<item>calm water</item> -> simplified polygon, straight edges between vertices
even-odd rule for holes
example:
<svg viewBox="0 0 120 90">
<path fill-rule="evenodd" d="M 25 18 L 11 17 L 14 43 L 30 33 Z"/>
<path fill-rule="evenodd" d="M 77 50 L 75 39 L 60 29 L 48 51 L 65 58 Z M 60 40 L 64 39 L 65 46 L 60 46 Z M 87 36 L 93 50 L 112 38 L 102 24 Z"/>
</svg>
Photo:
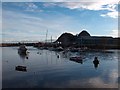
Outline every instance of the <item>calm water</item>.
<svg viewBox="0 0 120 90">
<path fill-rule="evenodd" d="M 46 50 L 39 50 L 35 48 L 31 47 L 27 47 L 29 52 L 27 56 L 20 56 L 17 52 L 18 47 L 4 47 L 2 48 L 3 52 L 2 58 L 3 70 L 3 75 L 2 79 L 3 83 L 3 88 L 37 88 L 41 87 L 54 88 L 99 88 L 117 88 L 118 86 L 118 55 L 120 51 L 116 50 L 112 50 L 110 53 L 96 52 L 76 53 L 68 53 L 64 54 L 61 52 L 57 52 Z M 83 63 L 79 63 L 72 61 L 69 60 L 69 56 L 80 55 L 84 56 Z M 18 65 L 23 65 L 27 67 L 27 72 L 16 71 L 14 67 Z M 98 56 L 100 63 L 96 69 L 94 66 L 93 61 L 95 56 Z M 59 55 L 59 58 L 56 56 Z"/>
</svg>

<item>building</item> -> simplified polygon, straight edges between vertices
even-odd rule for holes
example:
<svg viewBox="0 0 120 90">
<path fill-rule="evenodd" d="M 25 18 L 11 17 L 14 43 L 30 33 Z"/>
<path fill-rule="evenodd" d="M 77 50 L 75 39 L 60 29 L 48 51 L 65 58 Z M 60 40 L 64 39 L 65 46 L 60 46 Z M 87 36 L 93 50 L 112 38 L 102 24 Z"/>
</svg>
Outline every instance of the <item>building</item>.
<svg viewBox="0 0 120 90">
<path fill-rule="evenodd" d="M 120 38 L 116 38 L 103 36 L 91 36 L 88 32 L 84 30 L 85 31 L 83 31 L 77 35 L 73 35 L 69 33 L 64 33 L 58 38 L 56 42 L 60 42 L 62 46 L 71 46 L 82 47 L 86 47 L 98 49 L 98 48 L 102 49 L 113 48 L 120 48 L 119 44 L 120 46 L 119 40 L 120 42 Z"/>
</svg>

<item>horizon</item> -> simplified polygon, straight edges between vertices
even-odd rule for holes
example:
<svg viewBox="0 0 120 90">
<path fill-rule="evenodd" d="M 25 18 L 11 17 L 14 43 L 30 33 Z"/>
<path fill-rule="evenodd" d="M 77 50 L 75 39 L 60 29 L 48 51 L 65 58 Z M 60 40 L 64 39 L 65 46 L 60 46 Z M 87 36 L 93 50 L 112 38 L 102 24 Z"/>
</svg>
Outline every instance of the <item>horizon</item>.
<svg viewBox="0 0 120 90">
<path fill-rule="evenodd" d="M 1 42 L 0 43 L 17 43 L 21 42 L 26 43 L 33 43 L 42 42 L 46 42 L 46 41 L 46 40 L 41 40 L 42 41 L 38 40 L 24 40 L 16 41 L 18 40 L 14 41 L 6 41 L 8 40 L 4 41 L 4 40 Z M 120 38 L 120 37 L 116 37 L 108 36 L 90 36 L 93 37 L 107 37 L 116 38 Z M 66 32 L 62 33 L 57 39 L 52 39 L 52 41 L 56 41 L 62 34 L 67 33 L 68 33 L 70 32 Z M 47 39 L 47 41 L 48 42 L 51 42 L 51 38 Z M 77 34 L 73 34 L 71 33 L 69 34 L 75 35 L 73 36 L 80 34 L 81 32 Z M 83 31 L 84 31 L 84 30 L 83 29 Z M 88 31 L 88 33 L 89 33 L 89 32 Z"/>
<path fill-rule="evenodd" d="M 10 2 L 3 2 L 2 5 L 2 21 L 3 29 L 2 36 L 4 41 L 25 41 L 23 40 L 32 41 L 45 41 L 46 39 L 46 33 L 48 29 L 48 35 L 47 39 L 51 39 L 51 35 L 53 39 L 57 39 L 62 33 L 66 32 L 71 33 L 74 35 L 78 34 L 83 30 L 85 30 L 93 36 L 110 36 L 115 38 L 118 37 L 118 17 L 117 13 L 119 12 L 118 7 L 118 5 L 115 0 L 113 4 L 112 0 L 108 1 L 105 2 L 107 3 L 91 2 L 81 2 L 77 3 L 73 2 Z"/>
</svg>

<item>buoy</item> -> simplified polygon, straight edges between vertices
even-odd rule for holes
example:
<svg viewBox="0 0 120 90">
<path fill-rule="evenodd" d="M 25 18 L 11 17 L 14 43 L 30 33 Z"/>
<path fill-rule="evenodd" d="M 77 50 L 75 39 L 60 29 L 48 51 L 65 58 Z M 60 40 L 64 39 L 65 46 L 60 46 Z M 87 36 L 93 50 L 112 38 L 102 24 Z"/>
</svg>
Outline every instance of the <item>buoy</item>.
<svg viewBox="0 0 120 90">
<path fill-rule="evenodd" d="M 28 59 L 28 57 L 25 58 Z"/>
<path fill-rule="evenodd" d="M 57 55 L 57 58 L 59 58 L 59 55 Z"/>
<path fill-rule="evenodd" d="M 39 54 L 39 52 L 36 53 Z"/>
</svg>

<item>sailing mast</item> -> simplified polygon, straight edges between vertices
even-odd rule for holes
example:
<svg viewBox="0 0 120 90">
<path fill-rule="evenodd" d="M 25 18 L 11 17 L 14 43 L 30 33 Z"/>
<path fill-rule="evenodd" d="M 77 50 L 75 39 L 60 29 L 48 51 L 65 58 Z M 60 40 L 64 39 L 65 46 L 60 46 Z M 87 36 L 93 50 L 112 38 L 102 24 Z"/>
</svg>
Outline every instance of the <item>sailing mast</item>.
<svg viewBox="0 0 120 90">
<path fill-rule="evenodd" d="M 46 35 L 46 42 L 44 43 L 47 43 L 47 40 L 48 30 L 47 28 Z"/>
<path fill-rule="evenodd" d="M 52 42 L 52 35 L 51 37 L 51 44 Z"/>
</svg>

